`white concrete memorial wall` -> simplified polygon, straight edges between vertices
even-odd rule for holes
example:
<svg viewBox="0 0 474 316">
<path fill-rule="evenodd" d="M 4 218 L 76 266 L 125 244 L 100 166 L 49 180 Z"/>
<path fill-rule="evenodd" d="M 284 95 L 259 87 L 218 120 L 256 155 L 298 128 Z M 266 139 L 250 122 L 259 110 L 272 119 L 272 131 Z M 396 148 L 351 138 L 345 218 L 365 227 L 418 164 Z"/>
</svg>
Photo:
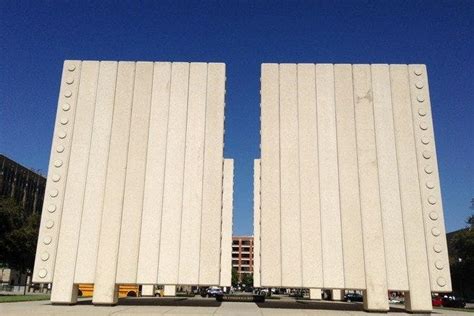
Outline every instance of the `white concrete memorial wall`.
<svg viewBox="0 0 474 316">
<path fill-rule="evenodd" d="M 220 63 L 122 62 L 104 61 L 65 61 L 63 71 L 43 210 L 33 277 L 34 282 L 53 283 L 51 302 L 56 303 L 75 303 L 77 298 L 77 284 L 84 283 L 94 284 L 93 303 L 98 304 L 113 304 L 117 302 L 117 284 L 216 285 L 229 286 L 231 281 L 232 203 L 233 161 L 223 159 L 224 133 L 225 65 Z"/>
<path fill-rule="evenodd" d="M 387 290 L 406 292 L 406 308 L 411 311 L 431 311 L 431 292 L 451 292 L 450 275 L 426 67 L 422 65 L 278 64 L 262 64 L 261 75 L 261 160 L 255 160 L 254 194 L 255 228 L 255 283 L 263 287 L 291 287 L 364 290 L 364 305 L 367 310 L 388 310 Z"/>
</svg>

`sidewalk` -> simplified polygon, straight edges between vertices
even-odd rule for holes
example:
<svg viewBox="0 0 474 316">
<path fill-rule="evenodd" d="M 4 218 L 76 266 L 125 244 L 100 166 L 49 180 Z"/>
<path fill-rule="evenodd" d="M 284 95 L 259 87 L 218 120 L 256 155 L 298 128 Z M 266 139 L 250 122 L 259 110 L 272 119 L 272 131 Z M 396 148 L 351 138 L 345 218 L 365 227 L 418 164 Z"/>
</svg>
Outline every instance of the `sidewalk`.
<svg viewBox="0 0 474 316">
<path fill-rule="evenodd" d="M 224 302 L 220 303 L 213 299 L 163 298 L 128 298 L 119 300 L 119 305 L 112 307 L 93 306 L 90 299 L 81 300 L 76 306 L 54 306 L 48 301 L 9 303 L 0 304 L 0 315 L 4 316 L 17 315 L 21 316 L 36 315 L 149 315 L 241 315 L 247 316 L 254 315 L 367 315 L 407 315 L 400 306 L 392 306 L 390 312 L 385 314 L 371 313 L 364 313 L 361 303 L 327 302 L 299 301 L 268 301 L 264 303 Z M 465 312 L 435 309 L 432 315 L 470 315 Z"/>
</svg>

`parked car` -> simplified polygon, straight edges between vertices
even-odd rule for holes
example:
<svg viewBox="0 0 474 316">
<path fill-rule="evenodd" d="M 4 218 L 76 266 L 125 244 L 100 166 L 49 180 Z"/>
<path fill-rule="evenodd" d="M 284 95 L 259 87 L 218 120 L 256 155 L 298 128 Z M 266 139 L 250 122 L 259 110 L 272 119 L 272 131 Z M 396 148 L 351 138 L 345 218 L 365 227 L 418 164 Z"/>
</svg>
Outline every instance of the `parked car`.
<svg viewBox="0 0 474 316">
<path fill-rule="evenodd" d="M 348 293 L 344 296 L 344 300 L 347 302 L 362 302 L 363 300 L 363 296 L 361 294 L 355 293 Z"/>
<path fill-rule="evenodd" d="M 432 306 L 435 307 L 442 307 L 442 297 L 438 296 L 434 296 L 433 298 L 432 296 Z"/>
<path fill-rule="evenodd" d="M 209 287 L 207 291 L 207 296 L 209 297 L 213 297 L 222 296 L 224 294 L 221 288 L 213 286 L 214 287 Z"/>
<path fill-rule="evenodd" d="M 442 297 L 442 306 L 445 307 L 464 308 L 466 304 L 464 300 L 461 298 L 453 296 Z"/>
</svg>

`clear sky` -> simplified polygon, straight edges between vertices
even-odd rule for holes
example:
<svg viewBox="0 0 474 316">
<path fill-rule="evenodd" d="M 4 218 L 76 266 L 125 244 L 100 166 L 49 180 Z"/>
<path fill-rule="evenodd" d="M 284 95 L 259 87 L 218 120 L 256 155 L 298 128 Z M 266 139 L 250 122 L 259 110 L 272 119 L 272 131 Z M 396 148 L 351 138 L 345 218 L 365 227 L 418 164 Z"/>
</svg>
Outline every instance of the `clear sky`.
<svg viewBox="0 0 474 316">
<path fill-rule="evenodd" d="M 136 1 L 99 1 L 87 4 L 83 1 L 19 1 L 0 0 L 0 152 L 29 167 L 47 171 L 62 64 L 64 59 L 226 62 L 227 68 L 225 157 L 235 158 L 234 234 L 252 234 L 252 187 L 253 159 L 259 157 L 260 64 L 264 62 L 355 63 L 426 63 L 428 69 L 447 230 L 451 231 L 463 227 L 471 199 L 474 195 L 474 43 L 474 1 L 371 1 L 371 5 L 361 1 L 178 1 L 145 1 L 139 6 Z"/>
</svg>

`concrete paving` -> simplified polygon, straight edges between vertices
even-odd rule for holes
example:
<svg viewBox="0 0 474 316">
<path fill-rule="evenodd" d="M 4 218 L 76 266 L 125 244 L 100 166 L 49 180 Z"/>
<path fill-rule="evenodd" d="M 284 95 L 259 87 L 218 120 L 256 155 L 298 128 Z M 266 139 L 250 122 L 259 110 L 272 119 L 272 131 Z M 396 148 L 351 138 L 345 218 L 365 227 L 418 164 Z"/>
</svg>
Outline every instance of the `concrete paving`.
<svg viewBox="0 0 474 316">
<path fill-rule="evenodd" d="M 197 298 L 193 299 L 181 298 L 142 298 L 138 299 L 128 298 L 119 300 L 119 304 L 113 307 L 99 306 L 94 306 L 90 299 L 81 300 L 74 306 L 64 305 L 66 306 L 53 305 L 48 301 L 23 302 L 15 303 L 0 303 L 0 316 L 19 315 L 23 316 L 32 315 L 139 315 L 243 315 L 247 316 L 252 315 L 350 315 L 410 315 L 405 313 L 402 306 L 391 306 L 390 311 L 384 314 L 370 313 L 363 312 L 361 303 L 328 302 L 268 300 L 264 303 L 238 302 L 217 302 L 213 299 L 205 299 Z M 436 309 L 432 315 L 469 315 L 464 312 Z"/>
</svg>

